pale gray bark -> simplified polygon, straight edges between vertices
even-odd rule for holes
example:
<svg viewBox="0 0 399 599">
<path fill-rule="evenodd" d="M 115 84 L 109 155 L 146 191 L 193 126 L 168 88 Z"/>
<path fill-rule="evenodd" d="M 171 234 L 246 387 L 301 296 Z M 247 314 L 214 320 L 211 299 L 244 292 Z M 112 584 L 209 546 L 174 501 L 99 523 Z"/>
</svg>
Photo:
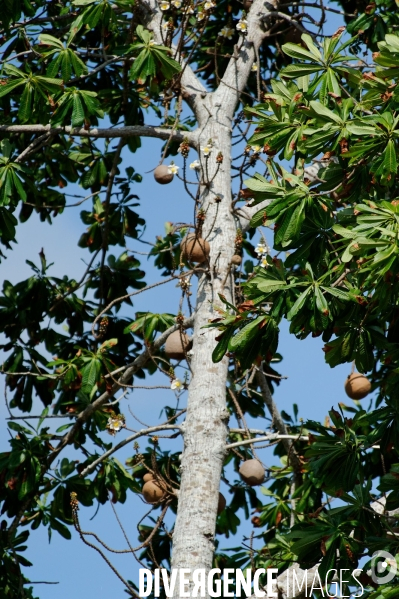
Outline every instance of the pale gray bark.
<svg viewBox="0 0 399 599">
<path fill-rule="evenodd" d="M 265 35 L 261 25 L 262 17 L 268 12 L 264 0 L 255 0 L 248 16 L 248 36 L 240 41 L 217 90 L 213 93 L 206 93 L 189 67 L 183 66 L 182 84 L 190 94 L 189 102 L 199 123 L 198 150 L 201 163 L 201 202 L 206 214 L 202 235 L 210 244 L 209 272 L 201 275 L 198 284 L 193 340 L 192 377 L 189 388 L 186 420 L 182 427 L 184 439 L 184 448 L 181 458 L 181 481 L 177 516 L 173 534 L 172 568 L 204 569 L 208 572 L 212 567 L 217 510 L 221 472 L 225 455 L 228 414 L 226 407 L 226 386 L 228 363 L 227 357 L 217 364 L 212 363 L 212 353 L 215 346 L 215 330 L 203 328 L 213 318 L 217 316 L 213 306 L 220 304 L 219 293 L 225 295 L 228 300 L 232 301 L 231 259 L 234 253 L 237 224 L 232 210 L 231 181 L 231 143 L 232 121 L 240 95 L 246 84 L 258 49 Z M 155 39 L 159 41 L 160 13 L 157 5 L 151 0 L 152 23 Z M 212 151 L 209 157 L 204 156 L 202 149 L 211 143 Z M 217 152 L 223 152 L 223 164 L 218 167 L 216 160 Z"/>
<path fill-rule="evenodd" d="M 67 134 L 71 136 L 101 138 L 117 138 L 140 137 L 152 137 L 165 140 L 171 138 L 176 141 L 182 141 L 186 136 L 191 144 L 195 144 L 195 132 L 187 132 L 175 131 L 169 128 L 158 127 L 149 125 L 135 126 L 129 126 L 110 128 L 89 128 L 65 126 L 52 127 L 51 125 L 45 125 L 37 124 L 31 125 L 28 124 L 24 125 L 4 125 L 0 126 L 0 133 L 36 133 L 56 135 L 57 134 Z"/>
<path fill-rule="evenodd" d="M 203 181 L 214 179 L 209 187 L 202 186 L 202 206 L 208 212 L 202 235 L 209 241 L 211 248 L 209 263 L 210 271 L 199 278 L 193 339 L 192 378 L 189 388 L 186 420 L 183 427 L 184 449 L 181 460 L 181 483 L 177 516 L 173 537 L 172 567 L 177 568 L 204 568 L 208 571 L 212 567 L 215 527 L 221 471 L 225 454 L 228 413 L 226 407 L 226 382 L 228 361 L 226 357 L 216 365 L 212 361 L 212 352 L 215 346 L 215 330 L 201 328 L 216 316 L 213 305 L 221 303 L 217 294 L 222 293 L 231 301 L 231 285 L 229 280 L 223 285 L 233 255 L 236 232 L 234 218 L 230 210 L 231 202 L 230 147 L 231 141 L 230 118 L 218 123 L 210 116 L 207 124 L 201 132 L 199 139 L 200 147 L 206 146 L 211 138 L 214 145 L 209 159 L 201 156 Z M 210 114 L 214 114 L 213 95 L 207 95 L 206 106 Z M 216 155 L 219 150 L 223 150 L 224 162 L 218 170 L 216 163 Z M 214 202 L 218 195 L 220 202 Z"/>
</svg>

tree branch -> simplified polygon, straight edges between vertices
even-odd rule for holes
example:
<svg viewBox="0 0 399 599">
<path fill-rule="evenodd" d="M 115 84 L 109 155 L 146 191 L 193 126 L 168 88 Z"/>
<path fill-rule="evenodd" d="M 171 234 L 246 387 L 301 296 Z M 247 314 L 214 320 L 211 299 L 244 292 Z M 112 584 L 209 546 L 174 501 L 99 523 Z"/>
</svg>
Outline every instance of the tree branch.
<svg viewBox="0 0 399 599">
<path fill-rule="evenodd" d="M 84 476 L 88 474 L 93 471 L 98 464 L 102 462 L 110 456 L 121 448 L 138 438 L 144 436 L 160 431 L 165 430 L 176 429 L 181 430 L 181 425 L 171 425 L 167 424 L 146 428 L 148 429 L 143 429 L 132 435 L 123 440 L 113 447 L 107 451 L 93 462 L 81 472 L 80 476 Z"/>
<path fill-rule="evenodd" d="M 274 433 L 269 433 L 265 435 L 260 437 L 248 439 L 236 442 L 226 445 L 226 450 L 227 450 L 244 445 L 266 441 L 270 441 L 271 442 L 275 441 L 282 440 L 283 442 L 291 440 L 298 441 L 308 441 L 309 437 L 305 435 L 284 434 Z M 251 432 L 250 428 L 248 432 Z"/>
<path fill-rule="evenodd" d="M 247 35 L 243 38 L 241 43 L 230 60 L 218 88 L 214 94 L 216 105 L 223 106 L 223 110 L 228 112 L 230 118 L 232 118 L 241 93 L 246 86 L 250 75 L 252 66 L 256 58 L 256 54 L 264 39 L 267 35 L 267 29 L 264 25 L 265 18 L 270 12 L 269 7 L 273 9 L 277 8 L 277 1 L 254 0 L 253 4 L 246 17 L 247 23 Z"/>
<path fill-rule="evenodd" d="M 48 457 L 48 465 L 50 465 L 64 447 L 69 444 L 72 443 L 77 432 L 87 420 L 91 417 L 93 413 L 101 408 L 121 387 L 128 382 L 135 373 L 142 368 L 150 358 L 152 353 L 161 347 L 166 341 L 169 335 L 180 328 L 179 323 L 169 328 L 156 339 L 152 346 L 151 350 L 146 349 L 132 362 L 118 381 L 114 384 L 109 392 L 107 391 L 86 407 L 78 416 L 72 428 L 64 436 L 57 447 Z M 194 322 L 194 315 L 185 320 L 181 326 L 185 329 L 190 328 Z"/>
<path fill-rule="evenodd" d="M 178 142 L 182 142 L 185 137 L 190 145 L 195 146 L 196 140 L 196 132 L 188 131 L 178 131 L 168 128 L 158 127 L 149 125 L 137 126 L 130 126 L 110 128 L 91 128 L 87 129 L 79 127 L 73 127 L 69 126 L 61 127 L 51 127 L 51 125 L 45 125 L 35 124 L 33 125 L 4 125 L 0 126 L 0 133 L 28 133 L 32 134 L 37 133 L 43 134 L 45 133 L 53 135 L 58 134 L 66 134 L 72 136 L 100 138 L 125 138 L 138 136 L 143 137 L 150 137 L 165 140 L 171 138 Z"/>
<path fill-rule="evenodd" d="M 256 377 L 265 403 L 272 417 L 272 422 L 279 433 L 283 436 L 282 441 L 288 456 L 288 460 L 292 465 L 295 474 L 295 478 L 301 478 L 302 465 L 300 459 L 292 442 L 288 437 L 287 439 L 288 432 L 287 428 L 277 407 L 270 392 L 270 390 L 263 369 L 257 369 Z"/>
<path fill-rule="evenodd" d="M 202 99 L 208 92 L 200 80 L 195 74 L 190 65 L 183 61 L 181 63 L 182 67 L 181 82 L 184 92 L 183 97 L 192 109 L 198 120 L 202 107 Z M 163 14 L 159 7 L 157 0 L 143 0 L 139 5 L 141 21 L 144 26 L 153 32 L 155 42 L 160 45 L 164 44 L 161 33 L 161 26 Z M 171 50 L 177 50 L 173 45 Z"/>
</svg>

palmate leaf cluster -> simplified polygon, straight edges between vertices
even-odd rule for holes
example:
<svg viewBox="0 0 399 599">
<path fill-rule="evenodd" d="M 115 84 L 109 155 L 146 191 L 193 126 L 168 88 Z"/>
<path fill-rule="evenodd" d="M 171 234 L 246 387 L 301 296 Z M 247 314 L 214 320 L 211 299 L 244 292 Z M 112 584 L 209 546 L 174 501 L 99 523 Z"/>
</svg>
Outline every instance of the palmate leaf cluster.
<svg viewBox="0 0 399 599">
<path fill-rule="evenodd" d="M 228 453 L 223 476 L 231 484 L 227 507 L 217 519 L 217 535 L 234 536 L 243 518 L 252 520 L 260 550 L 251 555 L 247 546 L 223 553 L 223 541 L 216 540 L 215 567 L 247 567 L 251 560 L 258 567 L 321 564 L 322 572 L 331 567 L 354 568 L 363 554 L 381 548 L 397 553 L 394 516 L 376 516 L 369 504 L 385 492 L 389 511 L 398 508 L 398 359 L 397 253 L 398 71 L 398 15 L 395 2 L 377 2 L 363 7 L 348 29 L 356 38 L 344 43 L 338 35 L 320 46 L 288 23 L 273 22 L 274 37 L 260 47 L 258 69 L 265 86 L 262 104 L 255 105 L 257 74 L 252 72 L 246 90 L 247 116 L 257 127 L 249 143 L 265 147 L 268 169 L 245 182 L 255 202 L 270 201 L 252 218 L 250 236 L 258 226 L 274 227 L 274 252 L 246 280 L 243 301 L 235 307 L 221 298 L 224 309 L 211 327 L 219 330 L 214 352 L 215 362 L 230 354 L 230 374 L 245 377 L 254 364 L 277 377 L 279 322 L 286 317 L 296 337 L 323 336 L 327 361 L 333 365 L 354 360 L 358 370 L 368 373 L 378 394 L 378 409 L 365 411 L 357 405 L 345 414 L 332 409 L 329 426 L 299 422 L 297 405 L 293 415 L 281 412 L 290 433 L 309 434 L 309 440 L 294 443 L 302 465 L 292 492 L 293 465 L 280 443 L 275 451 L 282 464 L 270 468 L 262 497 L 238 478 L 239 455 Z M 128 249 L 128 243 L 141 237 L 145 228 L 139 201 L 141 175 L 129 164 L 126 169 L 112 139 L 99 142 L 60 131 L 56 136 L 21 159 L 21 154 L 38 138 L 30 132 L 13 135 L 2 133 L 0 165 L 0 238 L 4 248 L 12 248 L 18 226 L 37 212 L 42 220 L 61 218 L 68 206 L 67 186 L 77 184 L 88 193 L 80 215 L 86 230 L 76 242 L 87 251 L 87 277 L 53 276 L 45 252 L 28 261 L 33 275 L 15 284 L 4 280 L 0 300 L 0 328 L 10 410 L 29 416 L 39 402 L 41 419 L 8 424 L 12 437 L 8 450 L 0 454 L 0 497 L 2 518 L 0 536 L 0 596 L 19 599 L 29 563 L 22 554 L 30 533 L 42 525 L 68 539 L 72 529 L 71 492 L 76 493 L 82 507 L 129 500 L 140 493 L 143 474 L 156 463 L 160 475 L 176 488 L 179 484 L 179 455 L 153 442 L 134 450 L 124 466 L 115 456 L 100 464 L 88 478 L 81 472 L 113 444 L 105 432 L 109 418 L 120 413 L 117 405 L 95 411 L 77 431 L 67 452 L 54 460 L 54 446 L 72 427 L 76 416 L 111 387 L 110 372 L 124 368 L 176 321 L 174 314 L 139 312 L 134 316 L 124 316 L 134 301 L 125 296 L 144 287 L 145 267 Z M 2 6 L 2 68 L 0 82 L 0 125 L 44 125 L 80 128 L 139 125 L 163 114 L 165 125 L 175 125 L 162 97 L 178 86 L 181 67 L 165 33 L 165 45 L 154 45 L 152 33 L 136 23 L 135 4 L 122 0 L 80 0 L 59 2 L 5 0 Z M 220 0 L 203 24 L 190 15 L 185 52 L 209 89 L 215 88 L 238 39 L 218 35 L 226 24 L 234 29 L 242 12 L 242 2 Z M 150 254 L 161 273 L 170 275 L 180 262 L 179 235 L 169 227 L 164 237 L 157 238 Z M 140 558 L 150 567 L 170 564 L 171 534 L 160 527 L 150 548 L 144 547 Z M 262 420 L 267 416 L 264 400 L 253 380 L 241 389 L 237 400 L 243 413 Z M 364 42 L 373 50 L 376 69 L 357 64 Z M 184 12 L 171 5 L 162 18 L 179 30 Z M 105 305 L 122 297 L 125 302 L 116 302 L 93 335 L 90 327 Z M 156 521 L 152 516 L 139 526 L 138 542 L 146 540 Z M 151 360 L 135 372 L 133 383 L 156 372 Z M 322 160 L 316 178 L 310 179 L 305 169 L 312 159 Z M 173 367 L 161 348 L 153 352 L 168 374 Z M 125 140 L 132 155 L 140 148 L 140 138 L 132 137 Z M 111 170 L 116 169 L 113 195 L 105 200 Z M 193 124 L 192 116 L 180 119 L 175 128 L 186 129 Z M 21 512 L 24 517 L 11 535 L 7 528 Z M 176 406 L 164 406 L 166 419 L 176 417 Z M 253 258 L 253 247 L 248 237 L 242 245 Z M 253 457 L 248 445 L 240 449 L 240 456 Z M 37 596 L 28 583 L 24 585 L 26 597 Z M 227 395 L 228 411 L 236 413 L 231 397 Z M 61 422 L 48 420 L 50 415 L 66 417 Z M 351 12 L 350 2 L 342 2 L 343 8 Z"/>
<path fill-rule="evenodd" d="M 268 156 L 266 175 L 258 174 L 244 182 L 253 196 L 252 205 L 262 202 L 263 206 L 251 220 L 253 226 L 272 226 L 274 230 L 274 247 L 279 256 L 268 256 L 266 267 L 258 267 L 246 286 L 246 297 L 254 303 L 253 313 L 264 309 L 278 323 L 283 316 L 291 322 L 291 332 L 300 337 L 324 335 L 326 359 L 332 366 L 354 360 L 361 373 L 371 371 L 380 359 L 377 372 L 390 366 L 382 396 L 395 394 L 395 363 L 390 357 L 395 348 L 392 326 L 395 321 L 398 287 L 398 208 L 397 165 L 399 125 L 396 109 L 399 105 L 395 79 L 399 72 L 395 68 L 399 37 L 388 34 L 387 41 L 380 43 L 385 64 L 371 72 L 345 70 L 348 84 L 339 83 L 340 94 L 325 91 L 333 79 L 319 69 L 325 61 L 321 54 L 318 64 L 312 40 L 304 35 L 304 41 L 311 49 L 294 51 L 291 43 L 284 47 L 291 55 L 312 56 L 313 62 L 307 65 L 308 74 L 300 77 L 298 84 L 292 81 L 292 69 L 281 71 L 282 80 L 273 82 L 273 93 L 265 94 L 264 103 L 248 110 L 248 115 L 255 120 L 257 129 L 249 143 L 263 143 Z M 340 42 L 336 39 L 324 42 L 326 55 Z M 320 167 L 316 176 L 305 164 L 312 160 Z M 281 161 L 290 159 L 294 162 L 293 173 Z M 331 66 L 335 78 L 338 82 L 342 75 Z M 349 41 L 336 49 L 337 56 Z M 301 65 L 294 66 L 301 76 Z M 233 336 L 229 349 L 236 343 Z"/>
<path fill-rule="evenodd" d="M 398 177 L 399 95 L 397 91 L 399 37 L 389 33 L 378 45 L 372 70 L 352 67 L 357 38 L 342 43 L 339 35 L 317 47 L 309 36 L 302 35 L 303 45 L 287 44 L 282 50 L 299 62 L 282 70 L 280 79 L 273 81 L 261 104 L 248 108 L 247 114 L 257 128 L 248 143 L 262 145 L 267 156 L 266 170 L 245 181 L 251 205 L 262 204 L 250 224 L 274 229 L 274 251 L 257 267 L 245 286 L 245 301 L 240 307 L 226 306 L 226 312 L 208 326 L 221 330 L 213 357 L 218 362 L 228 350 L 246 367 L 257 359 L 269 360 L 276 350 L 280 320 L 285 317 L 290 323 L 290 331 L 300 339 L 321 336 L 324 342 L 325 359 L 330 366 L 354 362 L 357 370 L 368 375 L 378 396 L 376 410 L 367 413 L 357 405 L 351 418 L 332 409 L 328 427 L 309 421 L 304 426 L 311 433 L 309 449 L 304 449 L 304 486 L 296 490 L 298 523 L 285 535 L 277 534 L 265 551 L 269 558 L 258 562 L 277 565 L 293 558 L 308 566 L 321 559 L 320 573 L 336 566 L 338 553 L 340 567 L 354 568 L 365 549 L 387 549 L 395 554 L 397 545 L 395 535 L 384 529 L 384 520 L 364 513 L 377 490 L 371 488 L 378 471 L 382 477 L 378 490 L 388 494 L 388 509 L 396 509 L 395 480 L 398 440 L 398 346 L 397 329 L 399 264 Z M 309 484 L 326 493 L 327 503 L 338 497 L 345 506 L 322 511 L 320 515 L 305 514 L 300 507 Z M 262 509 L 259 523 L 286 529 L 289 510 L 285 501 L 279 510 L 274 502 Z M 386 468 L 380 469 L 375 446 L 382 449 Z M 279 492 L 288 497 L 281 481 Z"/>
</svg>

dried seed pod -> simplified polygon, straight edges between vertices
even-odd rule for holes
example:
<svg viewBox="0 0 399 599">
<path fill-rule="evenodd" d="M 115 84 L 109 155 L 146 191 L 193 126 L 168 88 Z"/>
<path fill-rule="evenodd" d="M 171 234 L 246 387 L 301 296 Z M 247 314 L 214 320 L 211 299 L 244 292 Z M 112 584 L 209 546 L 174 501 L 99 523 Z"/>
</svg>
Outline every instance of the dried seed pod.
<svg viewBox="0 0 399 599">
<path fill-rule="evenodd" d="M 190 261 L 196 263 L 201 263 L 207 260 L 209 256 L 210 252 L 210 246 L 208 242 L 200 237 L 197 237 L 196 234 L 188 234 L 182 241 L 180 245 L 182 253 L 182 258 Z"/>
<path fill-rule="evenodd" d="M 142 493 L 144 498 L 146 502 L 151 504 L 155 504 L 161 501 L 165 497 L 166 493 L 154 480 L 148 480 L 144 485 L 142 489 Z"/>
<path fill-rule="evenodd" d="M 154 173 L 154 177 L 157 183 L 162 184 L 162 185 L 170 183 L 172 181 L 174 176 L 172 172 L 171 174 L 168 169 L 168 166 L 164 165 L 160 165 L 155 168 Z"/>
<path fill-rule="evenodd" d="M 220 515 L 224 510 L 226 506 L 226 500 L 223 494 L 219 492 L 218 505 L 217 510 L 217 514 Z"/>
<path fill-rule="evenodd" d="M 143 476 L 143 480 L 145 483 L 149 481 L 154 479 L 154 478 L 153 474 L 149 473 L 147 473 Z"/>
<path fill-rule="evenodd" d="M 347 378 L 345 382 L 345 391 L 348 396 L 352 399 L 357 400 L 362 399 L 370 393 L 371 389 L 371 384 L 369 380 L 363 375 L 359 373 L 351 373 Z"/>
<path fill-rule="evenodd" d="M 236 254 L 235 254 L 232 256 L 231 263 L 234 265 L 240 266 L 242 262 L 242 257 L 240 255 Z"/>
<path fill-rule="evenodd" d="M 257 486 L 263 483 L 265 475 L 265 471 L 263 467 L 259 461 L 255 459 L 251 459 L 243 462 L 239 469 L 239 473 L 242 480 L 247 484 L 251 486 Z"/>
<path fill-rule="evenodd" d="M 189 350 L 191 346 L 191 342 L 186 334 L 181 332 L 179 329 L 169 335 L 165 344 L 165 352 L 168 358 L 180 360 L 185 358 L 185 354 Z"/>
</svg>

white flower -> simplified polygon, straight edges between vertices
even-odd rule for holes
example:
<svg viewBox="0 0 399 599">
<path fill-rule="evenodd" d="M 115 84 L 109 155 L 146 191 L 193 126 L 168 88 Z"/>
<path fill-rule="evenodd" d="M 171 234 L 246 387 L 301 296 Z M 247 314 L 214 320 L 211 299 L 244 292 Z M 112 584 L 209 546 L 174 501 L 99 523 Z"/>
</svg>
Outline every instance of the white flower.
<svg viewBox="0 0 399 599">
<path fill-rule="evenodd" d="M 173 175 L 177 174 L 180 167 L 176 165 L 172 162 L 168 167 L 168 173 Z"/>
<path fill-rule="evenodd" d="M 170 9 L 170 2 L 166 0 L 162 0 L 160 4 L 160 8 L 162 11 L 166 11 Z"/>
<path fill-rule="evenodd" d="M 206 146 L 201 148 L 204 155 L 205 156 L 209 156 L 212 150 L 212 148 L 209 144 Z"/>
<path fill-rule="evenodd" d="M 230 40 L 231 39 L 232 39 L 234 33 L 234 29 L 231 28 L 227 26 L 224 26 L 220 31 L 218 35 L 226 38 Z"/>
<path fill-rule="evenodd" d="M 169 23 L 170 22 L 166 21 L 162 24 L 162 28 L 164 31 L 168 31 L 169 27 Z"/>
<path fill-rule="evenodd" d="M 204 9 L 206 10 L 210 10 L 216 6 L 216 4 L 211 0 L 207 0 L 204 5 Z"/>
<path fill-rule="evenodd" d="M 246 19 L 242 19 L 237 23 L 236 28 L 237 30 L 244 33 L 247 32 L 247 21 Z"/>
<path fill-rule="evenodd" d="M 265 268 L 269 265 L 268 264 L 266 256 L 263 256 L 261 260 L 260 265 L 261 267 Z"/>
<path fill-rule="evenodd" d="M 184 13 L 187 14 L 194 14 L 194 10 L 193 5 L 190 4 L 188 7 L 184 7 L 183 10 Z"/>
<path fill-rule="evenodd" d="M 255 72 L 258 71 L 258 67 L 257 63 L 254 63 L 251 68 L 251 71 Z"/>
<path fill-rule="evenodd" d="M 171 4 L 177 9 L 181 9 L 180 8 L 182 4 L 182 1 L 180 0 L 172 0 Z"/>
<path fill-rule="evenodd" d="M 179 390 L 183 387 L 183 383 L 177 378 L 175 378 L 171 383 L 171 389 L 174 390 Z"/>
<path fill-rule="evenodd" d="M 154 40 L 150 40 L 149 44 L 150 46 L 154 46 L 155 45 L 155 41 Z"/>
<path fill-rule="evenodd" d="M 205 17 L 206 16 L 205 12 L 201 11 L 202 12 L 198 12 L 197 17 L 197 21 L 202 21 Z"/>
<path fill-rule="evenodd" d="M 191 164 L 190 162 L 189 168 L 193 170 L 196 170 L 200 168 L 200 162 L 198 160 L 194 160 Z"/>
<path fill-rule="evenodd" d="M 187 278 L 183 277 L 176 286 L 184 288 L 186 289 L 193 285 L 192 284 L 187 276 Z"/>
<path fill-rule="evenodd" d="M 107 423 L 106 427 L 109 433 L 113 436 L 123 428 L 125 427 L 125 420 L 124 416 L 120 414 L 121 415 L 116 415 L 109 417 Z"/>
<path fill-rule="evenodd" d="M 262 149 L 260 145 L 253 145 L 252 147 L 251 145 L 251 150 L 255 153 L 260 153 L 261 149 Z"/>
<path fill-rule="evenodd" d="M 263 256 L 263 255 L 267 254 L 268 250 L 268 249 L 265 243 L 260 242 L 255 249 L 255 252 L 259 255 Z"/>
</svg>

